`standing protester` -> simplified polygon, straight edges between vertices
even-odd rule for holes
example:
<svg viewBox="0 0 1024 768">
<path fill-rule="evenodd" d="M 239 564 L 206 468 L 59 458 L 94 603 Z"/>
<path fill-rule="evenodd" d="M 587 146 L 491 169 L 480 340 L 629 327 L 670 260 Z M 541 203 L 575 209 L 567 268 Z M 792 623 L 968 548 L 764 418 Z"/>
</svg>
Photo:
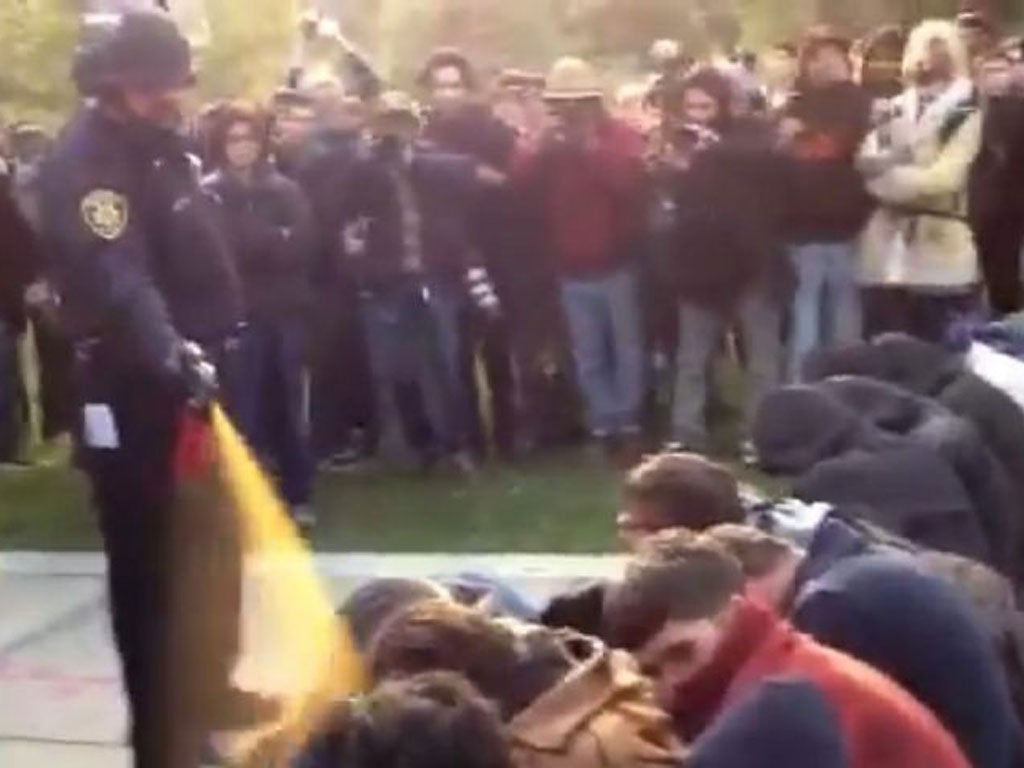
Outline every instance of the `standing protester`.
<svg viewBox="0 0 1024 768">
<path fill-rule="evenodd" d="M 525 197 L 529 195 L 540 211 L 547 255 L 553 260 L 560 278 L 563 308 L 568 324 L 578 380 L 586 408 L 591 438 L 613 448 L 620 439 L 629 454 L 638 448 L 644 380 L 644 350 L 636 268 L 644 232 L 644 175 L 642 138 L 622 122 L 611 118 L 604 109 L 602 85 L 589 65 L 576 58 L 563 58 L 555 63 L 548 78 L 545 98 L 551 113 L 551 125 L 533 146 L 525 146 L 518 159 L 515 175 Z"/>
<path fill-rule="evenodd" d="M 1020 255 L 1024 239 L 1024 95 L 1013 92 L 1012 61 L 1004 52 L 994 52 L 979 61 L 977 79 L 981 97 L 984 123 L 980 153 L 972 169 L 970 185 L 970 215 L 991 308 L 998 315 L 1010 314 L 1024 308 Z"/>
<path fill-rule="evenodd" d="M 41 437 L 46 441 L 69 431 L 74 419 L 71 379 L 72 354 L 67 335 L 60 325 L 57 315 L 58 299 L 45 279 L 37 279 L 26 294 L 27 314 L 32 326 L 32 338 L 38 363 L 38 398 L 42 418 Z M 41 228 L 41 194 L 40 183 L 41 173 L 53 143 L 42 127 L 31 123 L 22 123 L 11 129 L 12 169 L 12 192 L 22 215 L 36 238 Z"/>
<path fill-rule="evenodd" d="M 343 465 L 357 459 L 372 449 L 376 428 L 369 358 L 359 306 L 357 282 L 352 270 L 350 250 L 358 246 L 347 236 L 354 196 L 355 171 L 366 156 L 368 146 L 363 136 L 367 107 L 355 97 L 347 96 L 339 89 L 331 89 L 317 98 L 317 124 L 298 159 L 295 176 L 311 203 L 315 221 L 316 251 L 311 267 L 314 321 L 311 338 L 310 418 L 315 459 Z"/>
<path fill-rule="evenodd" d="M 471 398 L 473 443 L 478 455 L 486 454 L 486 444 L 476 383 L 475 348 L 478 344 L 491 398 L 494 443 L 500 455 L 510 458 L 515 452 L 517 396 L 512 364 L 512 329 L 524 310 L 524 277 L 530 276 L 521 263 L 530 255 L 515 252 L 510 191 L 505 187 L 490 186 L 479 190 L 475 199 L 469 201 L 471 245 L 494 282 L 501 308 L 471 305 L 462 328 L 464 345 L 463 374 Z M 419 77 L 419 85 L 429 93 L 431 109 L 424 125 L 423 138 L 442 151 L 464 155 L 498 172 L 508 172 L 517 140 L 514 131 L 495 116 L 489 106 L 482 101 L 477 73 L 465 56 L 455 49 L 440 49 L 429 57 Z"/>
<path fill-rule="evenodd" d="M 18 357 L 18 343 L 26 325 L 25 292 L 37 277 L 42 266 L 40 249 L 36 236 L 17 205 L 11 187 L 11 178 L 5 173 L 0 175 L 0 464 L 19 463 L 27 424 L 27 404 Z"/>
<path fill-rule="evenodd" d="M 852 80 L 852 66 L 849 56 L 850 42 L 833 30 L 820 27 L 810 32 L 800 51 L 800 74 L 795 92 L 783 110 L 781 128 L 783 149 L 788 159 L 789 192 L 786 207 L 786 232 L 796 277 L 796 290 L 792 311 L 789 381 L 799 380 L 802 361 L 816 347 L 856 342 L 861 335 L 861 307 L 856 272 L 856 239 L 867 218 L 870 203 L 863 181 L 853 164 L 858 149 L 869 128 L 871 98 Z"/>
<path fill-rule="evenodd" d="M 230 383 L 229 403 L 252 447 L 277 473 L 283 498 L 299 525 L 310 526 L 316 522 L 310 505 L 313 469 L 305 404 L 305 382 L 312 245 L 312 214 L 300 187 L 276 171 L 268 156 L 267 118 L 253 106 L 237 103 L 224 108 L 212 140 L 214 166 L 219 169 L 203 181 L 204 189 L 219 198 L 242 284 L 246 321 L 237 368 L 237 381 Z"/>
<path fill-rule="evenodd" d="M 223 599 L 215 614 L 198 616 L 194 620 L 219 626 L 218 641 L 201 648 L 182 647 L 184 608 L 172 593 L 185 575 L 176 554 L 191 559 L 212 547 L 205 530 L 181 531 L 173 516 L 177 487 L 172 464 L 179 422 L 188 403 L 205 408 L 217 394 L 216 371 L 194 340 L 206 342 L 212 354 L 235 330 L 242 311 L 237 279 L 212 201 L 202 194 L 179 133 L 182 98 L 194 80 L 188 43 L 168 17 L 154 13 L 127 13 L 93 45 L 81 49 L 75 61 L 76 85 L 89 101 L 64 129 L 43 177 L 43 227 L 67 327 L 74 330 L 79 422 L 79 461 L 90 480 L 107 556 L 111 614 L 131 716 L 131 739 L 136 767 L 193 768 L 207 732 L 273 714 L 265 702 L 229 688 L 237 650 L 240 595 L 238 551 L 222 555 L 225 578 L 203 584 L 205 605 L 215 592 Z M 203 669 L 191 668 L 193 651 L 204 655 Z M 199 610 L 190 594 L 190 612 Z"/>
<path fill-rule="evenodd" d="M 468 398 L 461 366 L 463 355 L 460 323 L 469 302 L 466 275 L 469 259 L 467 216 L 482 175 L 475 162 L 467 157 L 440 153 L 416 142 L 421 125 L 413 103 L 406 94 L 392 91 L 381 96 L 374 125 L 375 141 L 371 156 L 360 171 L 353 216 L 365 222 L 366 251 L 356 258 L 371 359 L 379 397 L 395 400 L 407 439 L 425 466 L 437 460 L 439 452 L 449 454 L 458 469 L 471 471 L 474 463 L 468 452 L 470 424 Z"/>
<path fill-rule="evenodd" d="M 749 389 L 743 417 L 743 440 L 748 440 L 751 421 L 763 396 L 778 382 L 782 365 L 781 314 L 789 277 L 780 233 L 781 215 L 774 201 L 766 200 L 763 191 L 777 182 L 778 165 L 774 151 L 774 137 L 767 125 L 755 120 L 735 117 L 732 111 L 732 88 L 727 78 L 710 67 L 697 71 L 666 95 L 667 130 L 677 154 L 666 161 L 674 170 L 673 194 L 677 219 L 674 252 L 674 276 L 680 299 L 677 373 L 672 422 L 672 441 L 700 453 L 710 448 L 704 414 L 709 397 L 711 361 L 726 334 L 735 324 L 743 341 L 749 378 Z"/>
<path fill-rule="evenodd" d="M 925 21 L 910 34 L 902 66 L 909 88 L 889 102 L 880 124 L 869 136 L 858 160 L 869 190 L 879 205 L 863 233 L 860 278 L 866 289 L 866 328 L 869 336 L 888 331 L 905 331 L 928 340 L 940 340 L 955 317 L 976 306 L 976 286 L 979 278 L 978 261 L 973 237 L 967 222 L 967 184 L 970 170 L 981 145 L 982 120 L 966 51 L 952 22 Z"/>
</svg>

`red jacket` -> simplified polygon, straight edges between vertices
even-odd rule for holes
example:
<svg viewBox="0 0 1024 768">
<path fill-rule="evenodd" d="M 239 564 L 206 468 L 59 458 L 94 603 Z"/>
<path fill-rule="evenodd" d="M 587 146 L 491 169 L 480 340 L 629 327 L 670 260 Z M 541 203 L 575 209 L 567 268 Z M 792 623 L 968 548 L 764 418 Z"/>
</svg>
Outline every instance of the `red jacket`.
<svg viewBox="0 0 1024 768">
<path fill-rule="evenodd" d="M 744 601 L 722 648 L 708 667 L 676 694 L 675 716 L 683 726 L 705 725 L 767 678 L 782 676 L 800 677 L 814 683 L 832 704 L 838 717 L 852 768 L 971 768 L 951 735 L 947 733 L 932 713 L 922 704 L 880 672 L 851 657 L 827 647 L 795 631 L 791 625 L 755 603 Z"/>
<path fill-rule="evenodd" d="M 546 238 L 546 243 L 560 273 L 570 277 L 598 276 L 613 270 L 635 254 L 630 253 L 642 235 L 643 223 L 645 170 L 642 160 L 644 144 L 642 136 L 624 122 L 608 118 L 599 126 L 594 146 L 580 151 L 550 147 L 519 147 L 511 173 L 524 198 L 539 202 Z"/>
</svg>

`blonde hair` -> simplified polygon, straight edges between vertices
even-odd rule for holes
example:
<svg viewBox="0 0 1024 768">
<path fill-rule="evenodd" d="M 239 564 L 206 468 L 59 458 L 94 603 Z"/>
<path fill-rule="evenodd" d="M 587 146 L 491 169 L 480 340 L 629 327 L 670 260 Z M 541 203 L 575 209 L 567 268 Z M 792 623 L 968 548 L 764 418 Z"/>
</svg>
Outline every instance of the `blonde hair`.
<svg viewBox="0 0 1024 768">
<path fill-rule="evenodd" d="M 922 63 L 926 60 L 930 43 L 935 40 L 940 40 L 947 46 L 954 63 L 955 76 L 959 78 L 968 77 L 970 73 L 970 64 L 967 49 L 960 36 L 957 26 L 951 20 L 931 19 L 922 22 L 911 31 L 905 47 L 902 68 L 903 77 L 908 80 Z"/>
</svg>

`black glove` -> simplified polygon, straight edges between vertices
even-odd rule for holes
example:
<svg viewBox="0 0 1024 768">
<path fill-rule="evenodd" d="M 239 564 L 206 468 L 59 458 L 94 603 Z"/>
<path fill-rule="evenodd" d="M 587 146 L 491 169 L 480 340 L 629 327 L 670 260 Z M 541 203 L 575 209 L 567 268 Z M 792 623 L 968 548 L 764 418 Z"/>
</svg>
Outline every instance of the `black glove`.
<svg viewBox="0 0 1024 768">
<path fill-rule="evenodd" d="M 219 381 L 216 367 L 208 358 L 200 346 L 194 342 L 184 341 L 179 348 L 177 377 L 191 406 L 201 410 L 209 406 L 219 395 Z"/>
</svg>

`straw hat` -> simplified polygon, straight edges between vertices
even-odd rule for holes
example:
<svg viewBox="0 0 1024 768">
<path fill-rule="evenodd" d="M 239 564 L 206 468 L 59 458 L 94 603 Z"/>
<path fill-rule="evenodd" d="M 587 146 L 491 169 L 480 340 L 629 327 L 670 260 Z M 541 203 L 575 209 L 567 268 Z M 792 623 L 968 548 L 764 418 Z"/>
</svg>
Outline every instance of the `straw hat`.
<svg viewBox="0 0 1024 768">
<path fill-rule="evenodd" d="M 595 72 L 589 64 L 581 59 L 573 57 L 562 57 L 554 63 L 547 78 L 544 99 L 548 101 L 574 101 L 600 99 L 604 96 L 602 85 Z"/>
</svg>

